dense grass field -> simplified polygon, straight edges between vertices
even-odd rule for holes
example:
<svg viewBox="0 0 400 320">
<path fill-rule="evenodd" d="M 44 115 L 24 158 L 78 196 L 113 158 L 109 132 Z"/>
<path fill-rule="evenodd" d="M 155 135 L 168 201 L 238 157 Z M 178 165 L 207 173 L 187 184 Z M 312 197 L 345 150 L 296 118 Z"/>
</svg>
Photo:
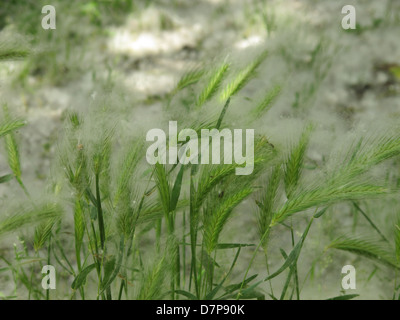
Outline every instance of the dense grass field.
<svg viewBox="0 0 400 320">
<path fill-rule="evenodd" d="M 6 0 L 0 11 L 0 299 L 152 300 L 319 299 L 400 299 L 400 44 L 400 5 L 397 1 L 229 0 L 103 0 L 66 1 Z M 220 160 L 203 162 L 198 153 L 205 131 L 223 135 L 220 147 L 208 149 L 211 160 L 217 153 Z M 356 11 L 356 28 L 344 30 L 342 24 L 344 5 L 353 5 Z M 43 29 L 44 5 L 55 7 L 55 29 Z M 149 139 L 152 131 L 162 135 Z M 157 161 L 148 161 L 151 153 Z"/>
</svg>

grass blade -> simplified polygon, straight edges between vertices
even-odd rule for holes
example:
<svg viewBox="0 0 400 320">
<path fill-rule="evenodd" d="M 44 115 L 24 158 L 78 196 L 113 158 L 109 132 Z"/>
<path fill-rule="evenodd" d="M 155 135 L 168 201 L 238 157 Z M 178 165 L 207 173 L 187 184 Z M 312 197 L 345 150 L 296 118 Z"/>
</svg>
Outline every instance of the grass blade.
<svg viewBox="0 0 400 320">
<path fill-rule="evenodd" d="M 91 264 L 82 270 L 76 277 L 73 282 L 71 286 L 72 289 L 75 290 L 79 289 L 80 287 L 86 283 L 86 279 L 89 274 L 96 266 L 95 264 Z"/>
<path fill-rule="evenodd" d="M 359 296 L 358 294 L 347 294 L 349 295 L 344 295 L 338 296 L 331 298 L 325 300 L 351 300 Z"/>
<path fill-rule="evenodd" d="M 265 278 L 264 281 L 267 281 L 274 278 L 280 274 L 295 263 L 297 262 L 299 256 L 306 237 L 313 221 L 313 217 L 310 221 L 301 238 L 299 241 L 290 253 L 289 255 L 282 266 L 276 271 L 272 274 Z"/>
<path fill-rule="evenodd" d="M 0 184 L 3 183 L 5 183 L 10 181 L 15 177 L 11 174 L 9 174 L 7 175 L 1 176 L 0 179 Z"/>
</svg>

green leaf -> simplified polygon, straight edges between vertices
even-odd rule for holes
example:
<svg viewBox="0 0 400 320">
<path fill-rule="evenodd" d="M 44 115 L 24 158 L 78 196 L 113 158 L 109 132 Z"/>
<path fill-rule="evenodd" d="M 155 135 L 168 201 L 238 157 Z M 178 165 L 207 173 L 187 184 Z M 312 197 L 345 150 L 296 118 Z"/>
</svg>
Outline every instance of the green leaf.
<svg viewBox="0 0 400 320">
<path fill-rule="evenodd" d="M 170 212 L 176 211 L 175 210 L 177 205 L 181 190 L 183 174 L 184 172 L 184 166 L 182 165 L 179 171 L 177 176 L 172 190 L 170 206 Z"/>
<path fill-rule="evenodd" d="M 175 290 L 175 294 L 176 292 L 177 294 L 182 295 L 186 297 L 190 300 L 197 300 L 197 297 L 191 293 L 187 291 L 181 290 Z"/>
<path fill-rule="evenodd" d="M 398 217 L 396 223 L 394 227 L 395 244 L 395 248 L 396 258 L 398 263 L 400 266 L 400 214 L 398 214 Z"/>
<path fill-rule="evenodd" d="M 155 166 L 155 175 L 157 186 L 158 191 L 162 205 L 164 210 L 164 214 L 167 215 L 169 214 L 171 206 L 170 203 L 171 203 L 170 194 L 170 187 L 168 181 L 166 170 L 166 169 L 163 164 L 156 163 Z"/>
<path fill-rule="evenodd" d="M 275 272 L 269 276 L 264 279 L 264 281 L 266 281 L 274 278 L 280 274 L 297 261 L 299 256 L 305 239 L 311 226 L 311 224 L 313 220 L 311 218 L 311 220 L 299 241 L 290 253 L 289 255 L 282 266 Z"/>
<path fill-rule="evenodd" d="M 243 290 L 240 296 L 240 299 L 245 300 L 254 299 L 261 300 L 265 300 L 265 295 L 259 291 L 254 289 L 250 290 L 245 290 L 247 289 Z"/>
<path fill-rule="evenodd" d="M 81 201 L 78 199 L 75 204 L 74 215 L 74 227 L 75 245 L 75 249 L 78 262 L 78 266 L 80 267 L 80 254 L 83 241 L 84 234 L 85 228 L 85 222 Z"/>
<path fill-rule="evenodd" d="M 317 218 L 315 219 L 320 218 L 324 213 L 325 215 L 325 213 L 329 207 L 328 205 L 327 207 L 326 207 L 318 212 L 314 215 L 314 218 Z"/>
<path fill-rule="evenodd" d="M 241 247 L 239 247 L 234 258 L 232 263 L 228 272 L 219 284 L 206 295 L 205 300 L 212 300 L 220 289 L 221 289 L 223 285 L 232 271 L 235 265 L 240 253 L 241 249 Z M 221 298 L 220 296 L 219 300 Z"/>
<path fill-rule="evenodd" d="M 381 236 L 383 240 L 389 243 L 390 243 L 389 241 L 379 229 L 372 220 L 367 214 L 364 210 L 362 210 L 358 204 L 354 201 L 353 200 L 353 204 L 356 209 L 360 212 L 369 223 L 374 230 Z"/>
<path fill-rule="evenodd" d="M 121 235 L 119 247 L 117 261 L 114 256 L 111 260 L 106 263 L 105 268 L 105 273 L 103 281 L 101 286 L 102 290 L 100 294 L 101 294 L 110 286 L 117 276 L 120 270 L 122 263 L 124 252 L 124 237 L 125 236 Z"/>
<path fill-rule="evenodd" d="M 274 295 L 271 294 L 268 294 L 272 299 L 273 300 L 278 301 L 278 297 L 277 299 Z"/>
<path fill-rule="evenodd" d="M 252 247 L 256 245 L 254 244 L 250 244 L 232 243 L 218 243 L 216 247 L 216 249 L 222 250 L 225 249 L 239 248 L 244 247 Z"/>
<path fill-rule="evenodd" d="M 244 289 L 242 289 L 239 293 L 238 298 L 241 299 L 244 297 L 246 297 L 242 299 L 251 299 L 256 297 L 255 295 L 254 297 L 255 288 L 259 286 L 264 281 L 259 281 L 257 282 L 248 288 Z"/>
<path fill-rule="evenodd" d="M 349 295 L 344 295 L 338 296 L 331 298 L 325 300 L 350 300 L 359 296 L 358 294 L 347 294 Z"/>
<path fill-rule="evenodd" d="M 76 290 L 80 288 L 81 286 L 85 284 L 88 274 L 95 268 L 95 264 L 92 264 L 82 270 L 76 277 L 73 282 L 71 286 L 72 289 Z"/>
<path fill-rule="evenodd" d="M 291 267 L 290 265 L 290 270 L 286 279 L 286 281 L 284 287 L 283 287 L 281 295 L 279 300 L 283 300 L 285 296 L 291 280 L 292 276 L 295 271 L 294 265 L 292 265 Z M 282 256 L 283 254 L 284 259 L 287 259 L 288 257 L 286 253 L 283 249 L 280 249 Z"/>
<path fill-rule="evenodd" d="M 13 179 L 14 177 L 14 175 L 10 174 L 2 176 L 0 178 L 0 184 L 3 183 L 5 183 Z"/>
<path fill-rule="evenodd" d="M 116 258 L 113 254 L 112 256 L 108 258 L 106 262 L 104 264 L 104 278 L 103 278 L 102 287 L 104 290 L 105 285 L 103 285 L 103 283 L 106 284 L 109 280 L 115 268 L 116 264 Z"/>
<path fill-rule="evenodd" d="M 88 188 L 90 187 L 86 188 L 85 192 L 89 199 L 96 208 L 97 208 L 97 202 L 97 201 L 90 188 Z M 97 215 L 97 209 L 96 210 L 96 217 Z"/>
<path fill-rule="evenodd" d="M 238 290 L 242 287 L 244 287 L 246 286 L 259 275 L 257 274 L 256 274 L 249 277 L 243 282 L 242 282 L 235 284 L 230 285 L 226 287 L 225 286 L 226 294 L 228 294 L 232 293 Z"/>
<path fill-rule="evenodd" d="M 95 221 L 97 220 L 97 216 L 98 216 L 97 210 L 95 206 L 89 205 L 89 211 L 91 220 Z"/>
</svg>

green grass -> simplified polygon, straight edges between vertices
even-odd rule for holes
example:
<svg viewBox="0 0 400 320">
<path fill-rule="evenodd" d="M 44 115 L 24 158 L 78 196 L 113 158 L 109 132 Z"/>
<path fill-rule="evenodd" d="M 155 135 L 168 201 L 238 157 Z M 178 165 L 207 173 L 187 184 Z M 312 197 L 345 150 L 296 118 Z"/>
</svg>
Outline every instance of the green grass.
<svg viewBox="0 0 400 320">
<path fill-rule="evenodd" d="M 356 144 L 346 155 L 340 169 L 332 171 L 320 167 L 323 177 L 312 183 L 305 181 L 303 167 L 311 134 L 311 126 L 307 127 L 297 142 L 290 144 L 286 151 L 273 147 L 265 137 L 257 137 L 255 152 L 255 170 L 251 176 L 235 176 L 235 165 L 212 165 L 166 166 L 158 164 L 149 168 L 139 162 L 144 150 L 142 144 L 132 143 L 115 148 L 118 129 L 112 124 L 102 126 L 102 134 L 77 138 L 86 123 L 85 116 L 75 113 L 66 119 L 65 146 L 58 151 L 68 184 L 63 186 L 72 195 L 65 198 L 54 195 L 58 206 L 48 204 L 43 207 L 36 207 L 37 200 L 31 199 L 34 210 L 0 220 L 0 235 L 21 230 L 33 223 L 38 223 L 32 239 L 37 259 L 41 257 L 66 269 L 74 279 L 69 294 L 72 298 L 93 299 L 158 299 L 163 297 L 201 299 L 222 297 L 227 298 L 259 298 L 263 296 L 258 289 L 264 283 L 289 270 L 281 298 L 285 297 L 290 283 L 298 286 L 297 264 L 302 248 L 307 245 L 306 239 L 313 220 L 325 214 L 326 210 L 317 213 L 318 209 L 340 202 L 375 197 L 395 191 L 388 186 L 370 184 L 364 177 L 373 166 L 400 154 L 400 136 L 386 135 Z M 252 266 L 259 247 L 263 247 L 267 262 L 269 253 L 269 234 L 279 225 L 285 225 L 291 216 L 311 210 L 315 212 L 303 234 L 290 253 L 281 252 L 285 261 L 277 271 L 256 277 L 251 274 Z M 234 210 L 247 198 L 256 204 L 260 238 L 258 243 L 227 243 L 220 240 Z M 397 269 L 395 254 L 363 241 L 350 239 L 334 241 L 329 247 L 353 252 L 377 259 Z M 12 132 L 24 123 L 17 120 L 12 121 L 5 108 L 6 118 L 1 128 L 11 171 L 16 179 L 23 187 L 18 148 Z M 253 257 L 249 262 L 241 283 L 228 285 L 230 271 L 240 258 L 240 253 L 244 248 L 254 246 Z M 238 94 L 251 74 L 262 61 L 257 59 L 222 91 L 225 98 Z M 211 81 L 199 96 L 205 102 L 218 89 L 217 83 L 228 66 L 224 64 L 211 77 Z M 219 262 L 220 250 L 237 251 L 231 267 Z M 151 237 L 155 244 L 152 254 L 143 252 L 140 237 Z M 69 235 L 61 231 L 68 226 L 64 220 L 72 212 L 73 232 Z M 60 245 L 61 241 L 75 244 L 67 250 L 75 250 L 72 256 Z M 180 83 L 195 84 L 186 74 Z M 144 171 L 147 182 L 144 186 L 139 183 Z M 143 255 L 159 258 L 143 262 Z M 179 90 L 185 90 L 187 85 L 178 85 Z M 300 289 L 296 287 L 297 294 L 300 299 Z M 35 293 L 40 288 L 29 288 Z M 230 113 L 227 106 L 224 115 Z M 154 216 L 146 221 L 145 216 Z M 294 237 L 292 229 L 288 235 Z"/>
<path fill-rule="evenodd" d="M 12 188 L 14 183 L 27 195 L 18 207 L 11 201 L 0 211 L 0 237 L 6 239 L 12 234 L 21 235 L 20 242 L 0 256 L 0 275 L 14 284 L 14 293 L 6 299 L 96 299 L 101 300 L 124 299 L 301 299 L 303 287 L 308 280 L 299 270 L 305 265 L 304 251 L 311 243 L 313 227 L 331 215 L 340 214 L 335 206 L 351 209 L 354 215 L 360 214 L 365 218 L 368 231 L 379 235 L 379 239 L 340 235 L 340 225 L 334 231 L 337 239 L 331 243 L 324 243 L 325 249 L 318 253 L 324 255 L 336 250 L 345 251 L 379 264 L 394 274 L 396 284 L 393 290 L 393 298 L 399 297 L 398 272 L 400 265 L 400 220 L 398 212 L 391 212 L 390 235 L 363 206 L 370 199 L 382 203 L 400 191 L 379 169 L 385 161 L 388 169 L 400 154 L 400 128 L 383 132 L 376 131 L 350 141 L 340 141 L 341 145 L 351 145 L 341 154 L 333 154 L 310 169 L 309 151 L 312 146 L 316 124 L 306 124 L 299 136 L 292 133 L 286 146 L 256 132 L 253 174 L 246 176 L 235 176 L 236 164 L 180 165 L 150 165 L 145 162 L 144 132 L 127 133 L 112 108 L 104 105 L 87 113 L 69 111 L 63 121 L 52 166 L 52 176 L 47 188 L 40 192 L 26 182 L 22 164 L 30 159 L 22 158 L 19 133 L 28 123 L 17 118 L 4 105 L 0 126 L 0 137 L 4 145 L 3 154 L 7 171 L 0 178 L 0 184 Z M 202 128 L 213 129 L 256 126 L 259 118 L 276 120 L 271 113 L 286 89 L 284 82 L 274 81 L 265 88 L 261 98 L 252 99 L 251 84 L 262 79 L 268 57 L 267 50 L 247 56 L 247 64 L 240 68 L 233 58 L 208 66 L 204 65 L 187 71 L 163 101 L 165 115 L 199 132 Z M 70 65 L 69 58 L 52 60 L 54 66 L 43 66 L 29 50 L 0 50 L 0 60 L 27 58 L 27 75 L 37 67 L 51 79 L 62 64 Z M 105 25 L 104 8 L 101 1 L 92 1 L 81 6 L 82 14 L 95 25 Z M 57 272 L 57 290 L 44 292 L 41 287 L 40 270 L 45 263 L 55 265 Z M 324 81 L 329 64 L 318 60 L 322 43 L 314 49 L 309 67 L 316 73 L 315 82 Z M 312 83 L 298 94 L 296 110 L 306 107 L 321 83 Z M 269 37 L 275 31 L 275 16 L 272 11 L 262 11 L 262 18 Z M 245 235 L 247 226 L 241 226 L 244 214 L 253 218 L 252 237 Z M 113 10 L 133 10 L 129 1 L 117 1 Z M 238 119 L 235 113 L 239 103 L 248 116 Z M 342 294 L 333 300 L 356 298 L 356 294 Z M 273 238 L 278 234 L 286 242 L 281 245 Z"/>
</svg>

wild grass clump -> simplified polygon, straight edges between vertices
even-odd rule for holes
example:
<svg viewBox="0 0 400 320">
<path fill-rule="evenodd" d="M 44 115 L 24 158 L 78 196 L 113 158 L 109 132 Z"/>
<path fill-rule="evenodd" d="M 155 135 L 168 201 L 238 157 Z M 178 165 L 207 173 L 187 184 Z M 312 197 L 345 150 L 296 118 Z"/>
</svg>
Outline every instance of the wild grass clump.
<svg viewBox="0 0 400 320">
<path fill-rule="evenodd" d="M 314 221 L 329 213 L 329 208 L 338 203 L 349 204 L 398 192 L 395 187 L 387 183 L 378 183 L 370 177 L 371 168 L 400 155 L 400 136 L 398 130 L 357 140 L 334 167 L 323 161 L 309 173 L 306 168 L 315 125 L 307 124 L 299 137 L 292 137 L 287 145 L 277 144 L 256 131 L 253 174 L 246 176 L 235 175 L 238 164 L 149 165 L 144 161 L 145 149 L 142 136 L 120 139 L 126 134 L 107 108 L 97 109 L 94 115 L 86 116 L 78 112 L 69 112 L 64 122 L 64 130 L 57 145 L 58 161 L 53 166 L 59 174 L 54 176 L 45 204 L 30 196 L 29 187 L 23 183 L 24 173 L 21 169 L 19 147 L 14 135 L 17 129 L 23 130 L 24 122 L 13 117 L 5 106 L 0 127 L 0 136 L 3 140 L 10 173 L 0 178 L 1 183 L 16 181 L 27 195 L 27 205 L 21 213 L 2 214 L 0 220 L 0 237 L 11 233 L 28 232 L 24 240 L 33 248 L 16 255 L 16 264 L 3 257 L 7 267 L 0 272 L 10 272 L 15 282 L 15 294 L 18 298 L 21 287 L 28 289 L 29 296 L 37 299 L 67 297 L 74 299 L 266 299 L 266 281 L 270 284 L 268 296 L 274 299 L 301 298 L 298 263 Z M 165 112 L 169 113 L 174 103 L 187 112 L 175 120 L 187 123 L 187 114 L 197 119 L 190 127 L 198 132 L 201 128 L 220 129 L 232 126 L 231 105 L 250 81 L 257 81 L 257 71 L 269 55 L 263 51 L 240 70 L 234 72 L 233 63 L 227 59 L 213 67 L 194 69 L 185 74 L 167 98 Z M 340 238 L 326 247 L 344 250 L 382 262 L 394 270 L 399 268 L 400 230 L 398 220 L 394 227 L 394 241 L 385 240 L 379 244 L 359 238 Z M 235 214 L 237 208 L 254 215 L 256 242 L 229 241 L 225 236 L 230 221 L 238 218 Z M 40 283 L 31 280 L 37 267 L 45 263 L 55 265 L 58 271 L 57 281 L 69 287 L 64 292 L 41 294 Z M 248 102 L 246 106 L 252 119 L 265 115 L 280 98 L 282 84 L 275 84 L 266 89 L 262 101 Z M 283 260 L 273 263 L 281 266 L 270 271 L 272 245 L 271 238 L 276 229 L 287 237 L 292 245 L 289 252 L 279 248 Z M 306 226 L 299 236 L 294 230 L 294 216 L 303 216 Z M 254 273 L 254 261 L 260 255 L 264 255 L 265 267 L 262 274 Z M 281 292 L 273 291 L 274 283 L 282 273 L 286 275 Z M 204 108 L 211 103 L 216 112 L 203 118 Z M 242 263 L 239 280 L 231 275 Z M 241 253 L 246 250 L 252 258 L 241 260 Z M 367 217 L 372 229 L 379 230 L 371 219 Z M 230 262 L 220 258 L 229 251 Z M 27 267 L 20 266 L 22 256 L 26 259 Z M 243 119 L 239 125 L 247 125 L 250 119 Z M 177 96 L 186 97 L 180 105 Z M 178 142 L 179 147 L 187 142 Z"/>
</svg>

